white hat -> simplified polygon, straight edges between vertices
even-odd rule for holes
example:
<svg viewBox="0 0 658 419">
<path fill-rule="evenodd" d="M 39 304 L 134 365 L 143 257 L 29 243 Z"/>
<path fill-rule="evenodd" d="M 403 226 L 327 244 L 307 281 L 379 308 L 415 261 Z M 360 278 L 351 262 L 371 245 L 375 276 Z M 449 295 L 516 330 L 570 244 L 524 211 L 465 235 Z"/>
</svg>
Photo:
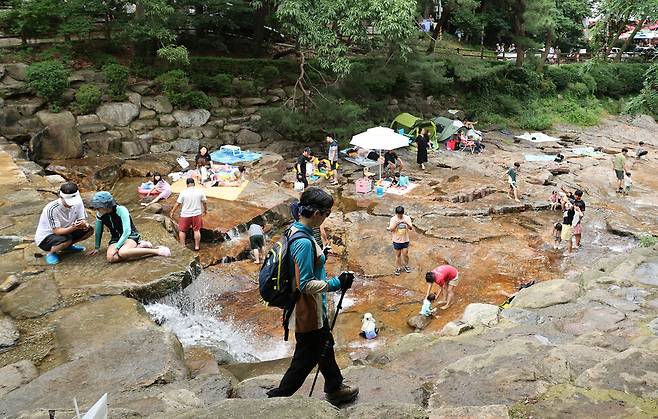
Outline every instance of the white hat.
<svg viewBox="0 0 658 419">
<path fill-rule="evenodd" d="M 82 204 L 82 199 L 78 190 L 75 193 L 69 194 L 64 193 L 60 191 L 60 197 L 63 199 L 67 206 L 72 207 L 79 204 Z"/>
</svg>

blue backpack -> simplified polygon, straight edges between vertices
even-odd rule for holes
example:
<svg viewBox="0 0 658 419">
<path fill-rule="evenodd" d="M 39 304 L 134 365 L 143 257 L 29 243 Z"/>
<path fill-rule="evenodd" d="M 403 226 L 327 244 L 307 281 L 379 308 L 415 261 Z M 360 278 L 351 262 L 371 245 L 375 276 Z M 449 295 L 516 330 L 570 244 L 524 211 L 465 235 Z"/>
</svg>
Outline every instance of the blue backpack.
<svg viewBox="0 0 658 419">
<path fill-rule="evenodd" d="M 315 260 L 315 245 L 313 237 L 303 231 L 297 231 L 291 234 L 291 230 L 289 228 L 268 253 L 262 265 L 259 275 L 259 291 L 262 299 L 266 306 L 271 306 L 283 309 L 283 317 L 282 321 L 284 329 L 284 340 L 288 341 L 289 330 L 288 323 L 294 309 L 296 302 L 300 295 L 300 291 L 297 287 L 293 264 L 292 257 L 289 253 L 289 247 L 294 241 L 305 238 L 311 241 L 313 245 L 313 254 Z"/>
</svg>

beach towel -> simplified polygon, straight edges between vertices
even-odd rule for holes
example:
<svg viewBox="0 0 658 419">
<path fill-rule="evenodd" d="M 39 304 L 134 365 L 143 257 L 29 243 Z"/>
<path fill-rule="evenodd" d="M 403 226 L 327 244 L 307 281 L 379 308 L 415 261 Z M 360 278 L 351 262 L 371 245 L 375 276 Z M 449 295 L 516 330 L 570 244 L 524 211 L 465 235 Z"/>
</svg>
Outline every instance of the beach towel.
<svg viewBox="0 0 658 419">
<path fill-rule="evenodd" d="M 535 155 L 525 154 L 524 157 L 525 160 L 531 162 L 551 162 L 555 160 L 556 156 L 552 155 Z"/>
<path fill-rule="evenodd" d="M 245 179 L 240 186 L 224 187 L 210 187 L 208 188 L 197 186 L 197 188 L 203 191 L 206 197 L 232 201 L 236 200 L 249 183 Z M 179 193 L 186 189 L 186 179 L 183 178 L 171 184 L 172 192 Z"/>
<path fill-rule="evenodd" d="M 523 134 L 515 137 L 529 141 L 534 143 L 555 142 L 559 141 L 559 138 L 552 137 L 540 132 L 535 132 L 531 134 L 527 132 Z"/>
<path fill-rule="evenodd" d="M 598 151 L 595 151 L 593 147 L 579 147 L 571 149 L 571 152 L 577 155 L 580 155 L 592 157 L 602 157 L 606 156 L 606 154 L 602 152 Z"/>
<path fill-rule="evenodd" d="M 386 187 L 385 193 L 388 193 L 401 196 L 406 194 L 417 187 L 419 185 L 416 183 L 409 183 L 408 185 L 403 187 L 397 186 L 391 186 L 387 188 Z"/>
</svg>

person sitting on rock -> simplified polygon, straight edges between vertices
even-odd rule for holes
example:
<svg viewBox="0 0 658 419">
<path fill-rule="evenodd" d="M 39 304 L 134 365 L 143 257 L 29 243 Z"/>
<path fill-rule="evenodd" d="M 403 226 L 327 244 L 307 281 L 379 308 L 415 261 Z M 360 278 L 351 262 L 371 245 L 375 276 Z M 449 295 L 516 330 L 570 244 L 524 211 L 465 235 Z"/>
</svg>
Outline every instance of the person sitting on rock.
<svg viewBox="0 0 658 419">
<path fill-rule="evenodd" d="M 153 200 L 147 203 L 141 203 L 141 205 L 146 206 L 153 204 L 166 199 L 170 197 L 172 193 L 171 187 L 169 183 L 163 179 L 160 173 L 156 172 L 153 176 L 152 182 L 153 186 L 146 195 L 146 198 L 152 194 L 158 194 Z"/>
<path fill-rule="evenodd" d="M 447 264 L 445 265 L 441 265 L 430 272 L 426 273 L 425 279 L 428 284 L 428 287 L 426 295 L 426 299 L 428 298 L 433 285 L 435 283 L 439 286 L 439 290 L 437 293 L 436 297 L 437 299 L 442 293 L 447 296 L 445 301 L 440 301 L 437 303 L 446 303 L 439 308 L 446 309 L 450 307 L 454 298 L 454 290 L 456 286 L 458 286 L 460 280 L 458 270 L 452 266 Z"/>
<path fill-rule="evenodd" d="M 402 172 L 403 165 L 402 161 L 395 151 L 390 150 L 385 152 L 384 157 L 384 167 L 388 174 L 392 174 Z"/>
<path fill-rule="evenodd" d="M 67 252 L 83 252 L 85 247 L 75 244 L 89 238 L 94 230 L 86 221 L 87 215 L 77 185 L 71 181 L 61 185 L 58 199 L 47 204 L 42 211 L 35 236 L 35 242 L 39 248 L 47 252 L 45 259 L 47 264 L 54 265 L 60 262 L 60 253 Z"/>
<path fill-rule="evenodd" d="M 111 235 L 106 254 L 106 258 L 109 263 L 115 263 L 150 256 L 160 256 L 169 257 L 171 253 L 169 248 L 162 246 L 155 247 L 149 242 L 141 238 L 126 207 L 117 205 L 111 193 L 106 191 L 101 191 L 94 194 L 91 201 L 91 207 L 97 210 L 96 223 L 95 248 L 87 254 L 91 256 L 97 254 L 100 250 L 103 228 L 107 227 Z"/>
</svg>

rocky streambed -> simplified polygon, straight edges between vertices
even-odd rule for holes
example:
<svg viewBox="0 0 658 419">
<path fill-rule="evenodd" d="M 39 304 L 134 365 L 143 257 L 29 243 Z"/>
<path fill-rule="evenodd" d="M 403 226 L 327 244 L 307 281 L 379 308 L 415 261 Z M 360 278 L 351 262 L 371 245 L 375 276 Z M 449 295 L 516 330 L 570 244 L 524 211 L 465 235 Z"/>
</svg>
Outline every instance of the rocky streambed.
<svg viewBox="0 0 658 419">
<path fill-rule="evenodd" d="M 299 396 L 283 400 L 263 400 L 265 391 L 276 384 L 285 370 L 290 347 L 281 344 L 278 313 L 261 307 L 254 281 L 257 267 L 246 259 L 244 225 L 254 219 L 273 223 L 275 237 L 293 196 L 280 180 L 288 177 L 282 157 L 270 154 L 267 164 L 249 168 L 252 181 L 239 201 L 214 203 L 204 250 L 198 255 L 177 246 L 173 236 L 175 226 L 167 219 L 168 205 L 142 212 L 133 189 L 154 165 L 173 167 L 172 154 L 123 160 L 113 166 L 108 161 L 68 163 L 61 175 L 82 180 L 95 173 L 116 173 L 105 184 L 132 210 L 139 228 L 149 239 L 171 246 L 176 257 L 109 266 L 101 258 L 69 257 L 57 267 L 44 266 L 30 238 L 38 214 L 62 181 L 21 158 L 19 148 L 9 143 L 0 143 L 0 273 L 0 416 L 40 418 L 53 408 L 59 417 L 72 416 L 72 397 L 85 409 L 105 392 L 110 392 L 111 417 L 390 417 L 565 417 L 652 417 L 658 414 L 655 373 L 658 348 L 657 248 L 638 248 L 634 234 L 654 232 L 657 212 L 654 153 L 633 167 L 636 191 L 626 198 L 613 194 L 609 157 L 583 157 L 567 151 L 576 146 L 593 145 L 615 150 L 640 138 L 656 138 L 656 123 L 618 119 L 605 120 L 603 126 L 580 131 L 558 127 L 559 143 L 547 145 L 523 144 L 494 131 L 488 134 L 488 154 L 441 153 L 431 156 L 429 171 L 408 170 L 420 186 L 406 196 L 379 198 L 355 194 L 351 183 L 333 190 L 338 202 L 326 226 L 336 251 L 329 264 L 330 273 L 349 268 L 358 272 L 358 283 L 350 293 L 336 330 L 344 376 L 362 389 L 356 404 L 337 410 L 322 400 L 322 391 L 312 399 Z M 546 198 L 557 185 L 584 188 L 588 207 L 584 247 L 570 256 L 551 250 L 551 227 L 561 214 L 547 211 Z M 444 261 L 458 266 L 463 276 L 456 304 L 418 333 L 411 333 L 406 320 L 417 312 L 424 290 L 423 273 Z M 412 243 L 412 273 L 395 278 L 385 225 L 396 205 L 404 205 L 418 228 Z M 566 164 L 524 163 L 521 178 L 522 204 L 509 204 L 501 175 L 506 166 L 528 154 L 557 152 L 567 152 Z M 362 314 L 371 311 L 383 326 L 380 338 L 367 344 L 357 336 Z M 544 281 L 520 292 L 509 307 L 501 310 L 501 290 L 511 292 L 521 283 L 534 279 Z M 349 183 L 359 176 L 359 168 L 344 165 L 343 176 Z M 415 156 L 403 151 L 403 159 L 411 163 Z M 308 392 L 310 381 L 299 393 Z"/>
</svg>

